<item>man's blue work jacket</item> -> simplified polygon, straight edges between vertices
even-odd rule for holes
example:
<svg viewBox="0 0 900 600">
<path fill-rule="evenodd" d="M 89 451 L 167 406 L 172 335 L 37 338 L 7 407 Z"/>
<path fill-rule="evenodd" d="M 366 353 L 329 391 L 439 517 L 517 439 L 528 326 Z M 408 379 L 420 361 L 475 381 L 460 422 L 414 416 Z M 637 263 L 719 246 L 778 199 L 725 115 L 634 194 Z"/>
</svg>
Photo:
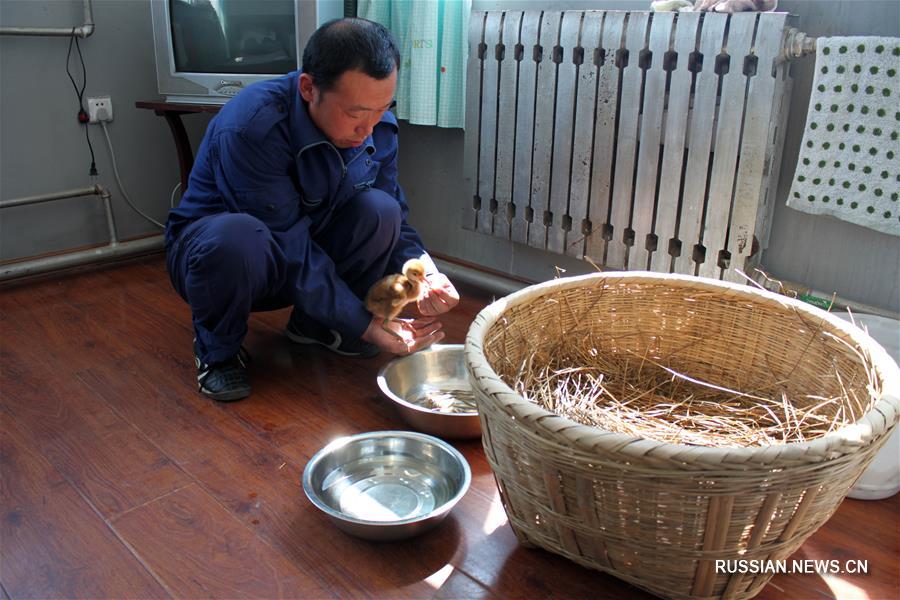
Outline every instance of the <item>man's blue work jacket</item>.
<svg viewBox="0 0 900 600">
<path fill-rule="evenodd" d="M 176 241 L 181 231 L 190 223 L 205 216 L 228 212 L 250 214 L 266 224 L 289 262 L 300 265 L 294 291 L 294 302 L 309 316 L 347 336 L 360 337 L 372 319 L 362 302 L 337 274 L 333 261 L 311 238 L 327 224 L 332 213 L 357 192 L 373 186 L 396 198 L 402 213 L 401 234 L 390 261 L 389 270 L 398 273 L 405 260 L 423 255 L 425 249 L 416 231 L 407 222 L 408 205 L 397 181 L 398 127 L 395 116 L 387 111 L 361 147 L 337 150 L 314 124 L 298 91 L 299 70 L 284 76 L 252 85 L 228 102 L 209 124 L 179 206 L 170 212 L 166 233 L 167 249 Z"/>
</svg>

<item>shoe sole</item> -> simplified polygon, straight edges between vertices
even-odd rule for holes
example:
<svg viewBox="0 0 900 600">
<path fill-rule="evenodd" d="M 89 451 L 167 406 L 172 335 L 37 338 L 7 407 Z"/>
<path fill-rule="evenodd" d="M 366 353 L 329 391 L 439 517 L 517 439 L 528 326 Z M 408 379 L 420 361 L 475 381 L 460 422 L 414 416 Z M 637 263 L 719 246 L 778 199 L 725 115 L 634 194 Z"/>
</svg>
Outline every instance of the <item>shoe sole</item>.
<svg viewBox="0 0 900 600">
<path fill-rule="evenodd" d="M 348 352 L 342 351 L 335 346 L 326 344 L 314 338 L 309 338 L 293 332 L 285 328 L 285 333 L 288 338 L 295 343 L 306 345 L 319 345 L 341 356 L 356 358 L 371 358 L 377 355 L 379 351 L 369 354 Z M 337 345 L 341 344 L 339 337 Z"/>
<path fill-rule="evenodd" d="M 219 402 L 232 402 L 243 399 L 249 396 L 251 392 L 251 390 L 222 393 L 216 394 L 208 391 L 200 387 L 200 393 L 210 398 Z"/>
</svg>

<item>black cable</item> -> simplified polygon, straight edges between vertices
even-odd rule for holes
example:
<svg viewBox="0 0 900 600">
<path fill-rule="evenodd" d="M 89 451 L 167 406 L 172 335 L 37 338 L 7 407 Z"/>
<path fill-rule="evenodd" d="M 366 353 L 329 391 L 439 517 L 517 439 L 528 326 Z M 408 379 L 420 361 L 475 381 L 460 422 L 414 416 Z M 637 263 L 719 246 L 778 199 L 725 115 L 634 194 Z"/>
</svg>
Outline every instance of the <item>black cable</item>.
<svg viewBox="0 0 900 600">
<path fill-rule="evenodd" d="M 86 70 L 82 59 L 83 83 L 80 91 L 69 69 L 69 65 L 71 57 L 71 51 L 73 43 L 77 37 L 75 34 L 75 28 L 73 27 L 72 33 L 70 36 L 70 42 L 68 47 L 66 67 L 66 71 L 72 84 L 79 101 L 80 110 L 83 110 L 83 102 L 82 104 L 83 93 L 86 86 Z M 80 45 L 79 48 L 79 56 L 80 54 Z"/>
<path fill-rule="evenodd" d="M 96 177 L 97 172 L 94 152 L 90 141 L 88 125 L 89 121 L 89 117 L 84 108 L 83 97 L 86 86 L 86 68 L 78 40 L 73 27 L 67 54 L 66 67 L 66 72 L 72 84 L 79 103 L 79 110 L 77 116 L 79 122 L 85 126 L 85 132 L 86 140 L 91 156 L 91 164 L 89 174 Z M 77 51 L 82 68 L 82 85 L 80 91 L 69 69 L 73 40 Z"/>
</svg>

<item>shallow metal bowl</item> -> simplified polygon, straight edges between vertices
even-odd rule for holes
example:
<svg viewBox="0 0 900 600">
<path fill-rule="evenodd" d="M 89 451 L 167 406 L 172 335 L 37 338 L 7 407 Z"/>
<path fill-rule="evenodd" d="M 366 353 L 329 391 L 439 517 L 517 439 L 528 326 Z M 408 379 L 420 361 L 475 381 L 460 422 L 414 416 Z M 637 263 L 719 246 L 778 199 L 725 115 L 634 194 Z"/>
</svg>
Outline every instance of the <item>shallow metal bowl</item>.
<svg viewBox="0 0 900 600">
<path fill-rule="evenodd" d="M 398 431 L 385 431 L 360 434 L 337 439 L 315 454 L 306 466 L 303 475 L 303 488 L 312 503 L 328 515 L 339 528 L 350 534 L 363 538 L 382 541 L 408 538 L 427 531 L 443 520 L 468 489 L 471 481 L 470 467 L 464 457 L 454 448 L 442 440 L 421 433 Z"/>
<path fill-rule="evenodd" d="M 481 436 L 481 425 L 474 404 L 474 397 L 466 369 L 463 344 L 435 345 L 413 354 L 395 359 L 382 368 L 377 379 L 379 387 L 386 396 L 395 403 L 403 418 L 415 429 L 445 438 L 473 438 Z M 425 407 L 423 403 L 435 398 L 454 398 L 471 406 L 466 412 L 445 412 L 439 409 Z"/>
</svg>

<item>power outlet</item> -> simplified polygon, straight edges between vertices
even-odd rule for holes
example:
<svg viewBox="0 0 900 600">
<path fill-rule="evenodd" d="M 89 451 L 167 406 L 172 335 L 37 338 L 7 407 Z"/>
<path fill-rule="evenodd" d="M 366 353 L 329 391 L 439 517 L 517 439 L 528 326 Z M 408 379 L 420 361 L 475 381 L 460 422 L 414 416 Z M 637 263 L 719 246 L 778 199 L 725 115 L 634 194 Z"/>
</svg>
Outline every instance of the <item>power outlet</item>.
<svg viewBox="0 0 900 600">
<path fill-rule="evenodd" d="M 113 108 L 110 96 L 87 98 L 89 120 L 90 123 L 109 122 L 113 121 Z"/>
</svg>

